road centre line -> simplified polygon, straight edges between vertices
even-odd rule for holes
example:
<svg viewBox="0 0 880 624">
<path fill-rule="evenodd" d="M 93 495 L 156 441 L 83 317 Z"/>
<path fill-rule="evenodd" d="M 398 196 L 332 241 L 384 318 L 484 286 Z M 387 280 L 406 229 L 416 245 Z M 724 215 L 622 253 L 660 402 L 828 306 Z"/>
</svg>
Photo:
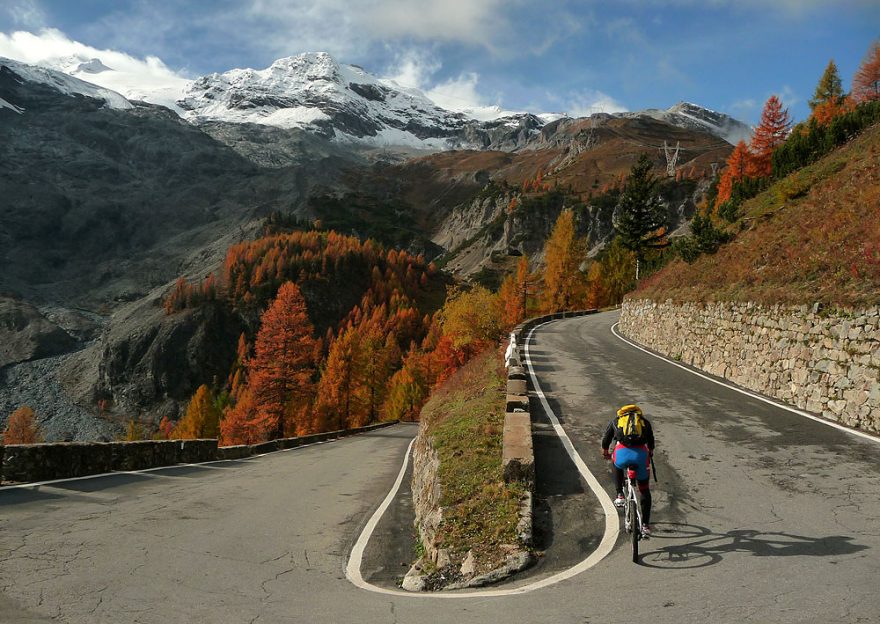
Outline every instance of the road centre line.
<svg viewBox="0 0 880 624">
<path fill-rule="evenodd" d="M 686 366 L 641 346 L 621 335 L 617 330 L 619 323 L 615 323 L 611 328 L 612 334 L 622 341 L 639 350 L 697 376 L 760 401 L 850 434 L 869 440 L 876 443 L 880 443 L 880 437 L 869 434 L 814 415 L 807 412 L 744 389 L 732 384 L 699 372 L 693 368 Z"/>
<path fill-rule="evenodd" d="M 411 441 L 394 485 L 368 521 L 353 548 L 345 572 L 349 581 L 359 588 L 376 593 L 419 599 L 461 599 L 512 596 L 536 591 L 569 579 L 595 566 L 613 550 L 619 531 L 619 515 L 607 493 L 580 457 L 550 406 L 542 390 L 532 367 L 528 345 L 534 332 L 546 322 L 532 328 L 528 335 L 524 346 L 525 362 L 532 380 L 534 390 L 553 425 L 554 430 L 560 438 L 567 453 L 601 504 L 605 517 L 605 530 L 599 545 L 590 555 L 573 567 L 527 585 L 508 589 L 461 591 L 454 593 L 442 593 L 410 592 L 379 587 L 364 580 L 360 571 L 364 551 L 379 521 L 396 496 L 407 469 L 411 450 L 415 440 Z"/>
</svg>

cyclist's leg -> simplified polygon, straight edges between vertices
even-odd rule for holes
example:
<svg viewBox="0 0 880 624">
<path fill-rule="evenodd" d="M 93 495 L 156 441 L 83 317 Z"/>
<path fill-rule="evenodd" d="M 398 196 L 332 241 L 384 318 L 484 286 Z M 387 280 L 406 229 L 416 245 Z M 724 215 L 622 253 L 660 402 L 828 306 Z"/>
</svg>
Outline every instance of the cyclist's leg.
<svg viewBox="0 0 880 624">
<path fill-rule="evenodd" d="M 622 496 L 624 489 L 624 476 L 623 467 L 618 464 L 618 448 L 616 445 L 612 452 L 612 468 L 614 475 L 616 492 L 618 496 Z"/>
<path fill-rule="evenodd" d="M 642 517 L 643 525 L 650 525 L 650 519 L 652 503 L 652 499 L 651 492 L 649 488 L 649 480 L 645 479 L 644 481 L 638 479 L 638 486 L 640 493 Z"/>
</svg>

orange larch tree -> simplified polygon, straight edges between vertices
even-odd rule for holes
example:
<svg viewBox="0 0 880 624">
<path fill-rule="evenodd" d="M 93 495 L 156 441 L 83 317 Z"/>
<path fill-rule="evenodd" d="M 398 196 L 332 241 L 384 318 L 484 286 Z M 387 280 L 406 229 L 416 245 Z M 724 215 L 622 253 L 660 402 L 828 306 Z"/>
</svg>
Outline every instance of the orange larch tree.
<svg viewBox="0 0 880 624">
<path fill-rule="evenodd" d="M 542 299 L 542 307 L 545 311 L 550 312 L 573 309 L 576 303 L 582 301 L 585 290 L 583 277 L 578 267 L 585 257 L 585 250 L 582 242 L 575 234 L 574 212 L 569 208 L 561 212 L 544 247 L 544 261 L 545 265 L 544 282 L 544 291 Z"/>
<path fill-rule="evenodd" d="M 527 313 L 529 278 L 528 258 L 523 254 L 518 262 L 516 274 L 509 275 L 503 280 L 499 289 L 498 298 L 499 313 L 502 328 L 506 330 L 511 328 L 526 319 Z"/>
<path fill-rule="evenodd" d="M 196 391 L 190 401 L 185 415 L 177 424 L 172 433 L 173 438 L 180 439 L 216 438 L 219 434 L 220 413 L 214 402 L 214 397 L 208 386 L 203 384 Z"/>
<path fill-rule="evenodd" d="M 857 103 L 867 102 L 873 100 L 880 99 L 880 39 L 873 42 L 860 66 L 854 75 L 852 84 L 851 95 L 852 99 Z"/>
<path fill-rule="evenodd" d="M 590 309 L 596 309 L 605 306 L 607 301 L 607 290 L 602 270 L 602 263 L 598 261 L 593 261 L 590 265 L 587 276 L 587 288 L 586 307 Z"/>
<path fill-rule="evenodd" d="M 317 428 L 321 430 L 334 429 L 338 430 L 347 427 L 352 420 L 352 414 L 359 411 L 357 403 L 359 399 L 358 389 L 362 379 L 363 372 L 360 368 L 361 358 L 359 338 L 354 327 L 349 326 L 337 336 L 331 345 L 326 364 L 318 388 L 318 400 L 316 408 Z"/>
<path fill-rule="evenodd" d="M 730 199 L 732 194 L 733 183 L 744 178 L 751 167 L 750 162 L 751 155 L 748 147 L 744 141 L 740 140 L 731 154 L 727 161 L 727 165 L 721 175 L 718 185 L 717 197 L 714 208 L 717 209 L 722 204 Z"/>
<path fill-rule="evenodd" d="M 261 325 L 255 341 L 255 354 L 248 367 L 248 385 L 256 405 L 254 428 L 267 438 L 272 436 L 283 437 L 296 423 L 285 423 L 285 416 L 292 409 L 297 412 L 312 401 L 314 394 L 313 378 L 315 371 L 314 355 L 316 351 L 312 325 L 307 314 L 306 304 L 298 286 L 292 282 L 286 282 L 279 288 L 277 297 L 261 317 Z"/>
<path fill-rule="evenodd" d="M 258 431 L 255 425 L 256 421 L 257 406 L 254 400 L 252 391 L 246 386 L 241 390 L 233 407 L 228 408 L 220 424 L 220 443 L 225 446 L 245 444 L 252 444 L 265 441 L 264 432 Z"/>
<path fill-rule="evenodd" d="M 783 108 L 782 102 L 776 95 L 772 95 L 767 101 L 763 109 L 760 123 L 755 129 L 750 146 L 752 154 L 748 176 L 753 177 L 765 177 L 770 175 L 772 171 L 771 157 L 774 149 L 785 142 L 792 124 L 788 110 Z"/>
<path fill-rule="evenodd" d="M 16 444 L 32 444 L 42 442 L 43 438 L 39 425 L 37 424 L 34 411 L 29 406 L 22 406 L 13 412 L 8 419 L 6 428 L 2 437 L 2 443 L 7 445 Z"/>
</svg>

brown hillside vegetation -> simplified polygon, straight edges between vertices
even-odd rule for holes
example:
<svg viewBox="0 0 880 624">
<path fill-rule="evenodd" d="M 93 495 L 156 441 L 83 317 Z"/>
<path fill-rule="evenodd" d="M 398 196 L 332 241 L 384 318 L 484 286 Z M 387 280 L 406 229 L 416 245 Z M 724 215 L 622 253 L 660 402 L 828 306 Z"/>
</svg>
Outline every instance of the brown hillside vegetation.
<svg viewBox="0 0 880 624">
<path fill-rule="evenodd" d="M 721 301 L 725 300 L 796 304 L 819 302 L 844 307 L 880 304 L 880 126 L 875 125 L 850 142 L 819 161 L 777 182 L 766 191 L 742 204 L 743 216 L 734 226 L 742 229 L 735 239 L 713 255 L 703 255 L 691 266 L 678 259 L 641 284 L 633 296 L 660 300 Z"/>
<path fill-rule="evenodd" d="M 733 147 L 712 134 L 679 128 L 651 118 L 629 119 L 607 118 L 599 121 L 593 131 L 592 143 L 585 147 L 590 128 L 589 119 L 577 120 L 558 132 L 545 138 L 539 149 L 526 149 L 511 153 L 490 151 L 447 151 L 372 170 L 365 180 L 358 182 L 360 189 L 367 190 L 383 187 L 398 189 L 408 204 L 414 207 L 416 220 L 421 223 L 428 223 L 444 214 L 446 209 L 474 195 L 491 179 L 519 189 L 524 182 L 534 180 L 540 173 L 548 186 L 570 187 L 573 194 L 585 199 L 590 194 L 598 194 L 605 185 L 618 183 L 627 173 L 640 154 L 648 150 L 656 157 L 658 163 L 663 161 L 662 146 L 664 141 L 682 147 L 677 169 L 686 177 L 700 177 L 711 174 L 711 162 L 724 163 Z M 581 144 L 584 150 L 571 155 L 568 146 L 573 143 Z"/>
</svg>

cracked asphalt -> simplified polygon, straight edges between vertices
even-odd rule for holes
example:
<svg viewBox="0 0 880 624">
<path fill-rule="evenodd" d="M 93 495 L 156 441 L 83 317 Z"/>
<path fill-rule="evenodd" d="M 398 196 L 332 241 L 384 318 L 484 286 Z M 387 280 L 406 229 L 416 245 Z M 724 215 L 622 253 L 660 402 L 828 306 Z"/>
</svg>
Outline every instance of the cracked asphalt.
<svg viewBox="0 0 880 624">
<path fill-rule="evenodd" d="M 344 577 L 347 556 L 363 525 L 392 485 L 415 426 L 401 425 L 341 440 L 240 461 L 79 480 L 31 489 L 0 490 L 0 623 L 42 622 L 123 623 L 375 622 L 432 623 L 439 621 L 591 623 L 647 621 L 668 622 L 876 622 L 880 604 L 876 591 L 880 570 L 880 446 L 710 383 L 622 343 L 610 333 L 616 312 L 554 322 L 536 331 L 531 352 L 545 395 L 590 469 L 610 487 L 608 469 L 598 453 L 598 439 L 608 419 L 622 403 L 638 402 L 652 421 L 658 439 L 654 521 L 656 536 L 644 544 L 641 565 L 631 564 L 625 539 L 597 566 L 573 578 L 537 592 L 506 597 L 451 600 L 390 596 L 355 589 Z M 554 472 L 539 503 L 548 557 L 513 587 L 550 574 L 589 551 L 603 519 L 585 505 L 591 496 L 564 459 L 538 457 L 538 466 Z M 401 501 L 366 551 L 365 577 L 386 583 L 401 573 L 409 526 L 399 526 L 411 513 Z M 537 452 L 546 455 L 558 448 L 548 442 L 542 416 L 535 413 Z M 386 541 L 394 547 L 392 556 L 381 556 Z"/>
</svg>

